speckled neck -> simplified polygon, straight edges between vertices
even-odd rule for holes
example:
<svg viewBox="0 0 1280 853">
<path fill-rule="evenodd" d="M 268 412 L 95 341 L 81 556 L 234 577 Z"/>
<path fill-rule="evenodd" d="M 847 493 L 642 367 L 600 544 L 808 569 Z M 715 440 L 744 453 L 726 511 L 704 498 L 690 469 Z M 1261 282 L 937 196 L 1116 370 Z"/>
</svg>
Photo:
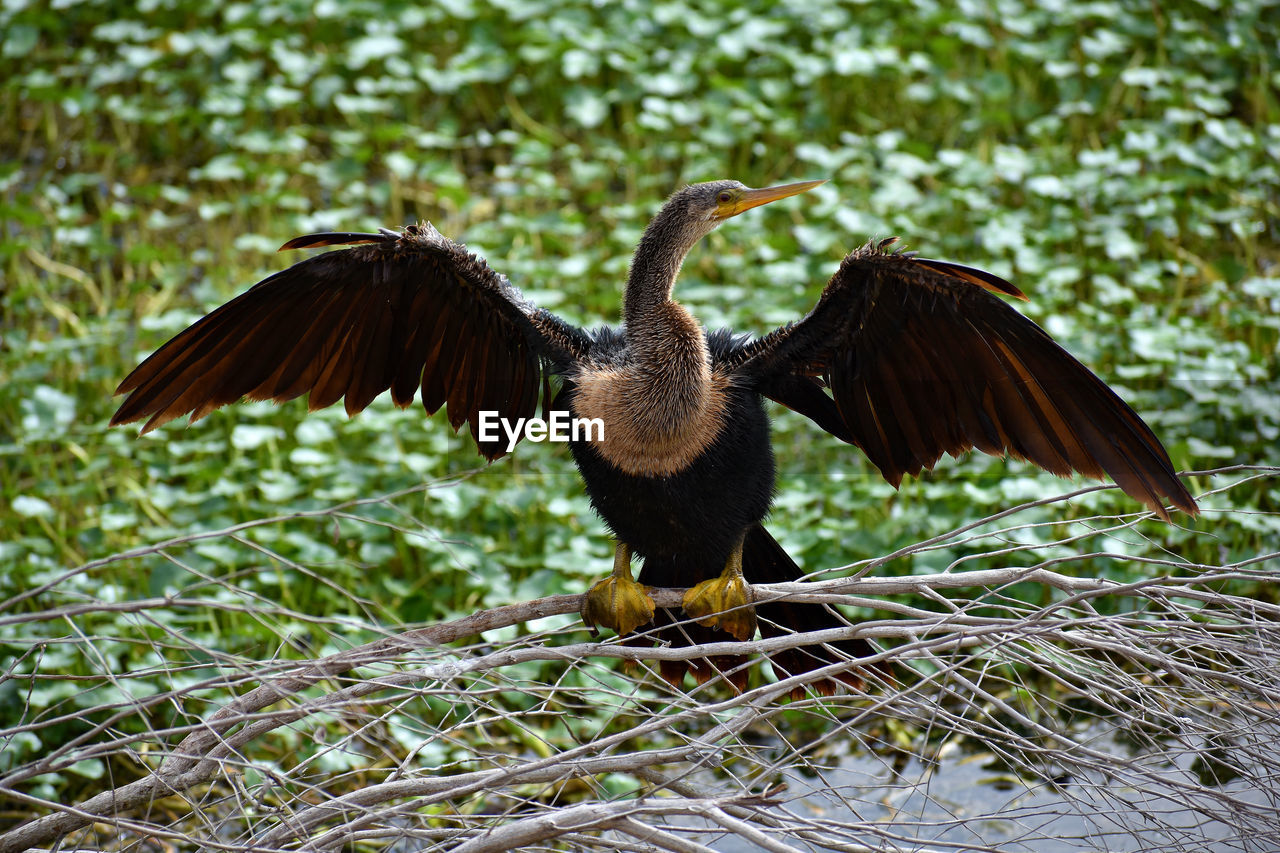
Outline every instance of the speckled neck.
<svg viewBox="0 0 1280 853">
<path fill-rule="evenodd" d="M 644 404 L 665 412 L 664 421 L 675 430 L 705 406 L 710 373 L 710 358 L 703 326 L 684 308 L 670 298 L 684 258 L 706 231 L 692 227 L 668 206 L 652 221 L 641 239 L 634 255 L 624 300 L 623 315 L 626 336 L 638 371 L 637 376 L 651 378 L 632 390 L 642 396 Z"/>
</svg>

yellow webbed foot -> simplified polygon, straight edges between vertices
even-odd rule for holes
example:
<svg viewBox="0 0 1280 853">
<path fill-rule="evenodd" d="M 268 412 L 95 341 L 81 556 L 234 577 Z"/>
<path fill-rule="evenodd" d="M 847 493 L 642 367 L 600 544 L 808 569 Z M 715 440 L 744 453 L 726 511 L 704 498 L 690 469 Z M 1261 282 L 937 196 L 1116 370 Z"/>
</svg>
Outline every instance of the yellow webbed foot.
<svg viewBox="0 0 1280 853">
<path fill-rule="evenodd" d="M 593 629 L 598 625 L 611 629 L 620 635 L 626 635 L 652 620 L 655 609 L 654 601 L 643 586 L 633 579 L 630 567 L 631 552 L 628 546 L 620 542 L 616 547 L 614 568 L 610 576 L 594 584 L 587 593 L 581 612 L 584 622 Z"/>
<path fill-rule="evenodd" d="M 699 583 L 687 591 L 682 602 L 685 613 L 703 626 L 720 628 L 741 641 L 748 641 L 755 635 L 757 620 L 750 589 L 742 574 L 742 546 L 740 543 L 731 554 L 723 572 L 719 577 Z"/>
</svg>

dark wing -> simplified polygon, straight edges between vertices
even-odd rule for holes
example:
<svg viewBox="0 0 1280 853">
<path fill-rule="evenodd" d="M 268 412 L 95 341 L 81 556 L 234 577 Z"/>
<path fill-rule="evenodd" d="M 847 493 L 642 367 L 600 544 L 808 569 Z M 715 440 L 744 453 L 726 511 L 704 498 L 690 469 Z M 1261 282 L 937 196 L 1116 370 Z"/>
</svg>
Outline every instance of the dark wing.
<svg viewBox="0 0 1280 853">
<path fill-rule="evenodd" d="M 1075 472 L 1098 478 L 1110 477 L 1126 492 L 1167 520 L 1166 502 L 1195 515 L 1197 505 L 1176 476 L 1166 452 L 1148 426 L 1111 389 L 1034 324 L 992 293 L 998 292 L 1024 298 L 1016 288 L 993 275 L 967 267 L 888 251 L 886 242 L 867 245 L 847 256 L 809 316 L 742 347 L 729 360 L 736 372 L 749 377 L 764 394 L 809 417 L 835 436 L 860 447 L 895 488 L 904 476 L 933 466 L 944 452 L 956 456 L 975 448 L 991 455 L 1013 454 L 1063 477 Z"/>
<path fill-rule="evenodd" d="M 484 262 L 425 223 L 397 232 L 312 234 L 289 241 L 281 250 L 345 244 L 370 244 L 315 256 L 267 278 L 174 337 L 126 377 L 115 393 L 130 393 L 111 421 L 112 425 L 148 418 L 143 433 L 187 413 L 196 421 L 218 407 L 246 398 L 281 402 L 308 393 L 310 411 L 327 406 L 344 397 L 348 415 L 362 410 L 388 387 L 397 406 L 408 406 L 420 386 L 423 404 L 429 415 L 447 403 L 449 421 L 455 429 L 468 420 L 480 451 L 491 460 L 504 454 L 507 443 L 499 428 L 499 441 L 480 442 L 478 412 L 489 410 L 507 419 L 532 417 L 549 373 L 563 370 L 585 355 L 591 341 L 582 331 L 533 306 Z"/>
</svg>

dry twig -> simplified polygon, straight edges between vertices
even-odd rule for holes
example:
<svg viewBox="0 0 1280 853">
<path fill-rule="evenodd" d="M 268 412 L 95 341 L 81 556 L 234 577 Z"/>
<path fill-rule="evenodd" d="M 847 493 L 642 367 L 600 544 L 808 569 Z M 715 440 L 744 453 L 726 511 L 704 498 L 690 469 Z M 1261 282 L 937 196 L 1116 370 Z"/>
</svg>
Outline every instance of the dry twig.
<svg viewBox="0 0 1280 853">
<path fill-rule="evenodd" d="M 368 624 L 291 612 L 218 582 L 171 597 L 107 603 L 60 594 L 65 583 L 103 564 L 83 566 L 10 601 L 49 606 L 0 616 L 0 626 L 47 624 L 49 642 L 12 662 L 0 685 L 21 698 L 59 678 L 40 663 L 55 646 L 95 663 L 77 686 L 104 696 L 90 711 L 25 709 L 0 732 L 5 745 L 77 724 L 80 732 L 2 770 L 0 794 L 10 804 L 0 852 L 61 843 L 112 849 L 338 850 L 367 845 L 381 849 L 485 851 L 554 845 L 573 850 L 873 850 L 1208 849 L 1266 850 L 1280 846 L 1280 606 L 1276 605 L 1280 553 L 1266 552 L 1205 565 L 1167 554 L 1134 559 L 1096 546 L 1138 532 L 1135 519 L 1089 519 L 1044 546 L 1021 544 L 1015 509 L 893 554 L 894 561 L 945 547 L 957 552 L 981 543 L 999 566 L 968 570 L 969 556 L 934 574 L 872 577 L 885 558 L 850 567 L 846 578 L 757 587 L 757 595 L 875 608 L 884 617 L 825 632 L 690 649 L 644 648 L 606 640 L 584 642 L 575 618 L 581 595 L 553 596 L 396 633 L 313 660 L 268 659 L 196 645 L 164 620 L 176 613 L 220 611 L 302 623 L 333 638 Z M 875 660 L 891 662 L 900 677 L 856 695 L 785 702 L 792 690 L 843 665 L 735 693 L 715 683 L 686 694 L 671 690 L 648 668 L 653 660 L 767 652 L 856 634 L 881 645 Z M 115 672 L 80 625 L 87 616 L 130 614 L 160 667 L 148 673 Z M 96 763 L 112 773 L 74 806 L 43 799 L 39 779 Z M 1112 559 L 1147 567 L 1143 580 L 1123 583 L 1072 571 Z M 1236 469 L 1222 491 L 1280 474 L 1277 468 Z M 162 554 L 179 562 L 192 536 L 117 558 Z M 659 605 L 678 606 L 681 590 L 658 590 Z M 201 536 L 244 542 L 244 527 Z M 133 688 L 153 684 L 162 672 L 169 687 L 156 694 Z M 519 635 L 513 627 L 532 623 L 543 630 Z M 915 594 L 912 605 L 885 598 Z"/>
</svg>

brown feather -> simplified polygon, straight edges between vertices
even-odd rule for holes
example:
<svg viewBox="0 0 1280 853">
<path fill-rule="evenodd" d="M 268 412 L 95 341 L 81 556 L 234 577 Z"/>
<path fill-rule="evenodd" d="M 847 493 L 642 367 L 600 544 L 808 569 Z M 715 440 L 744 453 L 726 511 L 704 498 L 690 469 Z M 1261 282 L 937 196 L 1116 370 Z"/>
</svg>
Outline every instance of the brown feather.
<svg viewBox="0 0 1280 853">
<path fill-rule="evenodd" d="M 1011 283 L 986 271 L 946 261 L 914 257 L 910 260 L 915 264 L 928 268 L 945 276 L 950 276 L 977 286 L 994 293 L 1008 295 L 1023 301 L 1029 301 L 1028 297 L 1018 288 Z"/>
<path fill-rule="evenodd" d="M 494 391 L 493 384 L 497 379 L 492 364 L 497 358 L 496 343 L 483 323 L 478 323 L 477 335 L 472 344 L 473 359 L 471 388 L 465 405 L 473 439 L 479 444 L 478 429 L 478 412 L 489 409 L 485 404 L 486 397 Z"/>
<path fill-rule="evenodd" d="M 1129 494 L 1166 519 L 1163 498 L 1194 514 L 1195 502 L 1178 479 L 1162 446 L 1142 420 L 1097 378 L 1030 321 L 990 294 L 999 293 L 1025 299 L 1014 285 L 979 269 L 887 251 L 887 244 L 867 245 L 849 255 L 824 291 L 815 309 L 803 320 L 770 333 L 736 357 L 735 370 L 757 377 L 809 375 L 817 367 L 825 374 L 838 413 L 850 435 L 834 434 L 859 445 L 895 488 L 904 476 L 931 467 L 944 452 L 955 456 L 971 449 L 1020 457 L 1058 475 L 1109 476 Z"/>
<path fill-rule="evenodd" d="M 318 370 L 308 396 L 308 411 L 315 411 L 333 404 L 345 395 L 350 384 L 352 372 L 355 368 L 356 347 L 369 314 L 370 301 L 365 293 L 356 294 L 352 310 L 343 324 L 335 328 L 321 349 Z"/>
<path fill-rule="evenodd" d="M 511 383 L 520 363 L 519 354 L 513 353 L 501 339 L 495 340 L 489 337 L 483 350 L 489 355 L 485 368 L 481 372 L 484 383 L 476 402 L 476 411 L 471 419 L 471 434 L 481 454 L 490 460 L 498 458 L 505 454 L 505 436 L 500 435 L 496 441 L 481 442 L 478 412 L 484 411 L 505 412 L 508 418 L 514 416 L 510 402 Z"/>
<path fill-rule="evenodd" d="M 411 405 L 422 381 L 425 358 L 440 313 L 430 303 L 430 292 L 424 288 L 417 288 L 413 293 L 406 311 L 400 312 L 405 319 L 406 330 L 404 342 L 394 351 L 401 353 L 394 367 L 394 375 L 391 381 L 392 398 L 395 405 L 403 408 Z"/>
<path fill-rule="evenodd" d="M 428 351 L 424 361 L 422 391 L 422 403 L 427 414 L 433 414 L 441 408 L 447 400 L 452 378 L 452 371 L 455 365 L 455 353 L 463 320 L 451 305 L 442 305 L 440 320 L 435 339 Z"/>
<path fill-rule="evenodd" d="M 220 311 L 203 319 L 177 336 L 146 360 L 120 384 L 117 393 L 133 392 L 117 412 L 111 423 L 129 422 L 149 414 L 161 412 L 191 387 L 193 380 L 201 374 L 198 362 L 208 357 L 210 349 L 230 349 L 236 342 L 224 334 L 224 329 L 236 325 L 247 311 L 243 304 L 231 303 Z"/>
<path fill-rule="evenodd" d="M 364 334 L 353 339 L 351 350 L 354 362 L 351 381 L 345 396 L 345 410 L 349 417 L 364 409 L 383 391 L 389 387 L 392 377 L 389 368 L 395 321 L 391 304 L 384 295 L 376 295 L 371 301 L 369 314 L 364 323 Z"/>
<path fill-rule="evenodd" d="M 374 296 L 369 323 L 369 331 L 357 356 L 359 364 L 346 397 L 346 410 L 349 415 L 364 409 L 380 394 L 391 386 L 395 370 L 395 360 L 403 356 L 406 333 L 406 321 L 397 315 L 404 313 L 395 309 L 409 301 L 403 297 L 400 280 L 393 280 L 385 283 Z"/>
<path fill-rule="evenodd" d="M 332 232 L 300 236 L 283 245 L 287 249 L 347 244 L 359 247 L 311 257 L 261 282 L 179 334 L 140 365 L 119 386 L 118 393 L 129 394 L 111 420 L 113 424 L 145 419 L 144 432 L 186 413 L 198 418 L 241 397 L 282 401 L 307 393 L 312 410 L 344 398 L 348 414 L 364 409 L 379 393 L 391 387 L 396 404 L 406 405 L 420 386 L 429 412 L 439 408 L 454 390 L 457 412 L 452 419 L 471 417 L 477 400 L 490 400 L 501 406 L 535 404 L 544 379 L 542 358 L 566 366 L 589 349 L 591 339 L 545 312 L 538 312 L 480 260 L 424 223 L 399 233 Z M 473 327 L 487 330 L 474 340 L 460 339 Z M 519 388 L 501 388 L 519 380 Z"/>
<path fill-rule="evenodd" d="M 302 338 L 263 385 L 264 397 L 268 397 L 276 402 L 291 400 L 312 392 L 324 368 L 329 362 L 338 344 L 339 330 L 347 326 L 354 306 L 349 303 L 344 305 L 335 305 L 332 313 L 327 312 L 320 322 L 311 325 Z"/>
<path fill-rule="evenodd" d="M 237 364 L 244 359 L 246 346 L 256 338 L 255 330 L 280 321 L 288 313 L 282 306 L 243 304 L 218 323 L 206 326 L 200 333 L 182 341 L 176 341 L 173 350 L 167 354 L 168 365 L 160 370 L 135 392 L 141 406 L 157 413 L 145 428 L 144 432 L 189 412 L 197 420 L 212 410 L 206 403 L 211 399 L 218 398 L 233 402 L 241 397 L 246 389 L 223 387 L 229 377 L 235 378 Z M 232 324 L 247 331 L 245 335 L 219 336 L 221 329 Z M 134 416 L 129 412 L 127 419 L 132 420 Z"/>
<path fill-rule="evenodd" d="M 938 419 L 938 411 L 928 411 L 924 405 L 917 407 L 917 403 L 922 402 L 919 387 L 921 383 L 913 381 L 904 375 L 907 371 L 899 369 L 906 366 L 901 359 L 885 359 L 878 362 L 880 387 L 887 402 L 887 413 L 892 419 L 899 437 L 897 444 L 897 457 L 902 467 L 908 470 L 931 466 L 938 456 L 937 441 L 927 444 L 921 432 L 922 427 L 926 428 Z"/>
<path fill-rule="evenodd" d="M 299 236 L 288 241 L 276 251 L 316 248 L 339 245 L 351 245 L 389 242 L 392 238 L 385 234 L 377 233 L 342 232 L 327 232 Z"/>
<path fill-rule="evenodd" d="M 470 415 L 471 399 L 475 384 L 475 364 L 477 358 L 475 334 L 470 315 L 463 313 L 459 318 L 456 348 L 452 354 L 452 360 L 446 363 L 447 390 L 447 419 L 453 429 L 457 431 Z"/>
</svg>

